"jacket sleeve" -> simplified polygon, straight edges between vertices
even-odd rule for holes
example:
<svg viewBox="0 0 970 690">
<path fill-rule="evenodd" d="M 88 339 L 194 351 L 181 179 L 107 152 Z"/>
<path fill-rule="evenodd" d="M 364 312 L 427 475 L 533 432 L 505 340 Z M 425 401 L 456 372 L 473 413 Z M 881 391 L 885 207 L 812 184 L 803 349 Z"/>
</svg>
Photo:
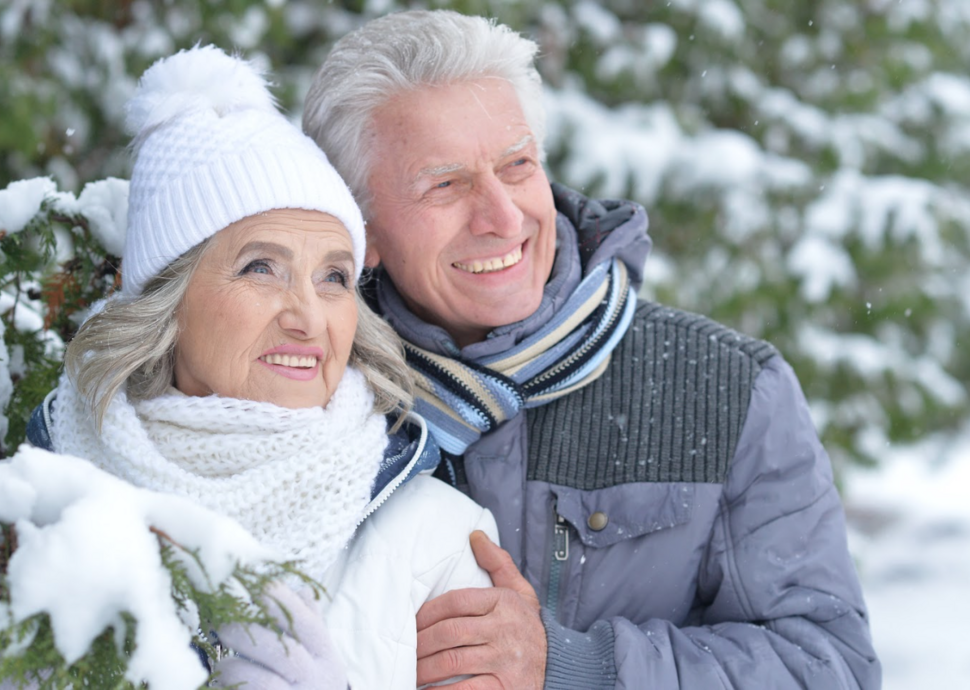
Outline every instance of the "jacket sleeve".
<svg viewBox="0 0 970 690">
<path fill-rule="evenodd" d="M 725 485 L 708 548 L 698 574 L 698 593 L 689 627 L 677 627 L 669 621 L 654 619 L 638 626 L 622 618 L 596 622 L 585 634 L 564 629 L 544 614 L 549 644 L 546 688 L 753 688 L 869 689 L 881 687 L 881 669 L 873 649 L 860 585 L 847 546 L 844 512 L 833 480 L 829 458 L 820 444 L 802 392 L 792 369 L 778 356 L 768 361 L 755 382 L 748 413 Z"/>
<path fill-rule="evenodd" d="M 483 530 L 496 544 L 500 543 L 494 518 L 491 512 L 476 505 L 474 518 L 470 522 L 468 528 L 461 531 L 465 538 L 460 539 L 461 548 L 454 551 L 449 558 L 438 565 L 439 574 L 430 581 L 431 588 L 426 600 L 434 598 L 450 590 L 472 587 L 490 588 L 492 584 L 488 573 L 479 566 L 475 558 L 467 535 L 476 530 Z M 428 580 L 428 574 L 424 573 L 420 578 Z"/>
<path fill-rule="evenodd" d="M 48 420 L 49 418 L 48 406 L 53 398 L 49 395 L 41 404 L 35 407 L 28 421 L 26 433 L 26 438 L 27 442 L 36 447 L 53 452 L 53 445 L 50 433 Z"/>
</svg>

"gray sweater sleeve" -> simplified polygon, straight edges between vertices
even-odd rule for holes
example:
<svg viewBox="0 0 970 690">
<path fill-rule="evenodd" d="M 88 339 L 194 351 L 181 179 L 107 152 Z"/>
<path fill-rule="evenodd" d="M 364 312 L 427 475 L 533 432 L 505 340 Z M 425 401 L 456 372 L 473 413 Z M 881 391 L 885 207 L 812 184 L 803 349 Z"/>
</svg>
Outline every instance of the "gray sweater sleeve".
<svg viewBox="0 0 970 690">
<path fill-rule="evenodd" d="M 709 545 L 698 575 L 698 599 L 690 627 L 679 627 L 658 618 L 638 626 L 623 618 L 597 622 L 586 634 L 564 629 L 548 616 L 544 616 L 549 644 L 546 689 L 589 688 L 746 688 L 875 689 L 881 686 L 881 669 L 873 649 L 860 584 L 847 548 L 844 512 L 832 478 L 830 462 L 819 441 L 795 373 L 779 356 L 769 360 L 756 380 L 742 434 L 724 488 Z"/>
<path fill-rule="evenodd" d="M 605 621 L 597 621 L 586 634 L 562 627 L 544 607 L 541 613 L 547 636 L 547 662 L 545 684 L 546 690 L 605 690 L 615 687 L 617 675 L 614 659 L 614 635 L 612 625 Z"/>
</svg>

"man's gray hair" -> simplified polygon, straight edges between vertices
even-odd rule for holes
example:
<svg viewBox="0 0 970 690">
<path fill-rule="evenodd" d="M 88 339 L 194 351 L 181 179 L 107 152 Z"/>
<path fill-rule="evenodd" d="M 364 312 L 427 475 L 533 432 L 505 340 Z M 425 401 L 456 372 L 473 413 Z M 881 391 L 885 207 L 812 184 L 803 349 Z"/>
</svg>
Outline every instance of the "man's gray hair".
<svg viewBox="0 0 970 690">
<path fill-rule="evenodd" d="M 397 94 L 429 86 L 446 85 L 490 77 L 503 78 L 512 85 L 538 148 L 540 159 L 544 160 L 545 113 L 542 102 L 542 82 L 533 62 L 539 47 L 535 42 L 492 20 L 444 10 L 430 11 L 417 10 L 392 14 L 370 21 L 337 42 L 315 76 L 304 105 L 303 129 L 324 151 L 351 189 L 367 218 L 371 200 L 367 183 L 372 162 L 367 135 L 374 112 Z"/>
<path fill-rule="evenodd" d="M 203 257 L 208 239 L 189 250 L 147 283 L 142 293 L 136 296 L 116 296 L 105 303 L 104 307 L 85 322 L 69 345 L 65 354 L 65 370 L 90 408 L 98 430 L 111 400 L 120 389 L 124 389 L 129 400 L 143 400 L 157 397 L 174 385 L 176 347 L 179 335 L 178 311 L 193 275 Z M 413 387 L 405 361 L 402 343 L 391 327 L 372 311 L 355 290 L 358 312 L 358 325 L 348 362 L 362 372 L 375 395 L 375 411 L 384 414 L 400 411 L 400 422 L 413 403 Z"/>
</svg>

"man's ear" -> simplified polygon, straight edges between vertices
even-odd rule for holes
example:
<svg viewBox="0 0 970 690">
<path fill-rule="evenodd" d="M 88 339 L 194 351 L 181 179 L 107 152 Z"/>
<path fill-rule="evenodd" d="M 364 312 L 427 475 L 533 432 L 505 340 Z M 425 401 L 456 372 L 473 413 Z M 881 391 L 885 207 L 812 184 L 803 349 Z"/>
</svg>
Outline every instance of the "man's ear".
<svg viewBox="0 0 970 690">
<path fill-rule="evenodd" d="M 367 249 L 364 250 L 364 265 L 368 268 L 376 268 L 381 262 L 381 255 L 379 251 L 377 251 L 377 244 L 374 240 L 374 236 L 370 233 L 367 233 Z"/>
<path fill-rule="evenodd" d="M 369 268 L 376 268 L 380 263 L 380 255 L 373 241 L 373 236 L 369 234 L 367 246 L 365 252 L 365 266 Z"/>
</svg>

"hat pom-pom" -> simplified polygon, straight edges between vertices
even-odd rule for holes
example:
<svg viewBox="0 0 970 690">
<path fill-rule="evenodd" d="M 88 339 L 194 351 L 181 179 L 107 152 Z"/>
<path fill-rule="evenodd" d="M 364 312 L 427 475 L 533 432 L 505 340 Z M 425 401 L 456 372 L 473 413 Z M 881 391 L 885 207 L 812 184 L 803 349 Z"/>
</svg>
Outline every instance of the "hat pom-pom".
<svg viewBox="0 0 970 690">
<path fill-rule="evenodd" d="M 248 109 L 258 109 L 276 112 L 276 103 L 261 72 L 249 62 L 237 57 L 231 57 L 214 45 L 194 47 L 158 61 L 143 74 L 133 97 L 126 106 L 126 128 L 129 134 L 141 138 L 156 127 L 188 112 L 208 109 L 220 116 L 233 111 Z"/>
</svg>

